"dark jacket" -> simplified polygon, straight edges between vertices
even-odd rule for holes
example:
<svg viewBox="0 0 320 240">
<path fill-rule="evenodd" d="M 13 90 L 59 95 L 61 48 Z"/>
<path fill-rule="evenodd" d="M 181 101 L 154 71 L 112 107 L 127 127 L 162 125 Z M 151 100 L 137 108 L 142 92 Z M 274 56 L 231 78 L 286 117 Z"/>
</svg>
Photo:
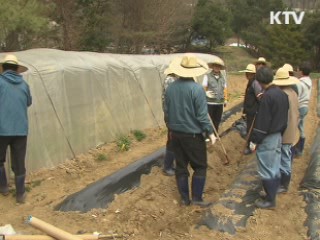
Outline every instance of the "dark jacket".
<svg viewBox="0 0 320 240">
<path fill-rule="evenodd" d="M 205 92 L 201 85 L 197 83 L 191 78 L 183 78 L 185 79 L 178 78 L 177 80 L 170 84 L 165 92 L 165 105 L 164 112 L 167 126 L 170 130 L 175 131 L 186 133 L 196 134 L 205 133 L 209 134 L 213 133 L 213 128 L 210 122 L 208 115 L 206 96 Z"/>
<path fill-rule="evenodd" d="M 260 101 L 255 123 L 252 134 L 251 141 L 257 144 L 260 144 L 266 136 L 270 134 L 280 132 L 282 135 L 287 126 L 288 118 L 289 103 L 287 94 L 283 92 L 280 88 L 274 85 L 270 85 L 265 91 Z"/>
<path fill-rule="evenodd" d="M 254 79 L 249 81 L 246 88 L 243 106 L 243 113 L 249 115 L 255 115 L 258 109 L 259 100 L 258 96 L 262 93 L 262 88 L 258 82 L 256 82 L 258 81 Z"/>
</svg>

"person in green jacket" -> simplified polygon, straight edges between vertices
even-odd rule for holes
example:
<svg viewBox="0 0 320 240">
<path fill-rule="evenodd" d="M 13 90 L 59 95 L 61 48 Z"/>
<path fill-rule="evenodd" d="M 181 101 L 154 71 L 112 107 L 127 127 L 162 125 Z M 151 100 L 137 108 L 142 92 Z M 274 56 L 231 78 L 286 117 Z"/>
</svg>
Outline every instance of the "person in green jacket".
<svg viewBox="0 0 320 240">
<path fill-rule="evenodd" d="M 21 73 L 27 70 L 27 68 L 19 64 L 18 60 L 15 55 L 5 55 L 4 59 L 0 64 L 1 69 L 0 82 L 0 162 L 0 193 L 6 196 L 9 192 L 6 173 L 4 165 L 6 158 L 7 149 L 10 145 L 12 172 L 13 170 L 15 176 L 16 198 L 16 203 L 24 203 L 26 198 L 25 183 L 25 177 L 26 173 L 25 160 L 27 144 L 28 126 L 28 120 L 27 109 L 32 103 L 32 99 L 29 86 L 20 74 Z"/>
<path fill-rule="evenodd" d="M 191 55 L 185 55 L 185 56 L 171 63 L 169 67 L 178 78 L 172 83 L 168 87 L 165 93 L 164 113 L 176 161 L 176 166 L 175 173 L 177 185 L 181 198 L 182 205 L 189 205 L 191 204 L 206 207 L 211 204 L 203 201 L 202 197 L 205 184 L 207 168 L 207 156 L 205 136 L 208 135 L 213 145 L 216 140 L 209 118 L 205 91 L 200 84 L 196 83 L 193 78 L 205 74 L 209 69 L 206 63 Z M 193 171 L 191 186 L 191 202 L 189 194 L 189 176 L 188 165 L 190 164 Z"/>
</svg>

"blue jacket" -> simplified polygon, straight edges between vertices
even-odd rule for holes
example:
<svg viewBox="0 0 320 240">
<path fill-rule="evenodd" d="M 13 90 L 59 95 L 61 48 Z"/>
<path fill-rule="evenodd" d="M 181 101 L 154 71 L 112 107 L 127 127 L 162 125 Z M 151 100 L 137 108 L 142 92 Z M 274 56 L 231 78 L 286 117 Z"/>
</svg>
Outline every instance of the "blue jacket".
<svg viewBox="0 0 320 240">
<path fill-rule="evenodd" d="M 188 79 L 178 79 L 169 85 L 165 93 L 165 108 L 164 110 L 167 126 L 170 130 L 194 134 L 206 133 L 210 134 L 213 133 L 213 128 L 210 122 L 208 115 L 207 105 L 205 92 L 201 85 L 194 82 L 192 78 Z"/>
<path fill-rule="evenodd" d="M 27 83 L 23 79 L 21 75 L 11 70 L 7 70 L 2 74 L 0 76 L 0 136 L 28 136 L 28 120 L 27 109 L 32 103 L 32 99 L 29 87 Z"/>
</svg>

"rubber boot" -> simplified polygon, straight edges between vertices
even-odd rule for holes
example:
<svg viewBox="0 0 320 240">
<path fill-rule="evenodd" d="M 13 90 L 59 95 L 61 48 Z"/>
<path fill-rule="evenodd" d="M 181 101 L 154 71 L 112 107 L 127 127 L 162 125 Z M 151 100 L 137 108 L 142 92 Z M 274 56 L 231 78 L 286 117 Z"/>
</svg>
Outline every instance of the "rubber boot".
<svg viewBox="0 0 320 240">
<path fill-rule="evenodd" d="M 173 166 L 174 159 L 175 157 L 173 152 L 169 150 L 166 150 L 164 161 L 163 172 L 166 176 L 171 176 L 175 175 L 175 172 Z"/>
<path fill-rule="evenodd" d="M 190 205 L 189 189 L 189 185 L 188 178 L 187 176 L 178 176 L 180 177 L 176 177 L 176 179 L 178 190 L 180 194 L 181 200 L 181 205 L 185 205 L 186 206 Z"/>
<path fill-rule="evenodd" d="M 277 193 L 284 193 L 288 192 L 288 188 L 290 183 L 291 178 L 291 174 L 289 174 L 281 173 L 280 185 L 278 189 Z"/>
<path fill-rule="evenodd" d="M 267 180 L 262 180 L 262 184 L 264 189 L 266 193 L 266 195 L 264 198 L 258 199 L 255 203 L 256 207 L 263 209 L 274 209 L 276 205 L 276 196 L 279 185 L 280 180 L 278 179 L 269 179 Z"/>
<path fill-rule="evenodd" d="M 205 183 L 206 177 L 202 176 L 193 176 L 192 179 L 192 204 L 195 205 L 202 207 L 208 207 L 212 204 L 209 202 L 204 202 L 202 197 Z"/>
<path fill-rule="evenodd" d="M 304 148 L 305 142 L 305 138 L 299 138 L 299 142 L 296 144 L 295 149 L 295 156 L 299 157 L 302 156 Z"/>
<path fill-rule="evenodd" d="M 22 176 L 15 176 L 16 195 L 16 202 L 19 203 L 25 203 L 26 196 L 25 185 L 25 175 L 20 175 Z"/>
<path fill-rule="evenodd" d="M 1 168 L 0 166 L 0 193 L 5 196 L 7 196 L 9 193 L 8 183 L 7 180 L 6 171 L 3 165 Z"/>
</svg>

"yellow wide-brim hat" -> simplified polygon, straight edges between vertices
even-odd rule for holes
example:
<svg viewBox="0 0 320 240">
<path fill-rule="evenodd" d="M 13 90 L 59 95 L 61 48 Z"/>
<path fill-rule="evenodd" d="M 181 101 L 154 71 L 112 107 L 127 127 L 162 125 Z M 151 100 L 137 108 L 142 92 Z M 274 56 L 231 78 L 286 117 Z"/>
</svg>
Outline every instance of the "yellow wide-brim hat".
<svg viewBox="0 0 320 240">
<path fill-rule="evenodd" d="M 248 64 L 245 70 L 238 71 L 241 72 L 247 73 L 251 73 L 255 74 L 256 72 L 256 68 L 254 64 Z"/>
<path fill-rule="evenodd" d="M 216 58 L 212 61 L 208 62 L 209 67 L 211 65 L 216 65 L 220 66 L 220 67 L 223 71 L 225 68 L 225 64 L 223 60 L 219 58 Z"/>
<path fill-rule="evenodd" d="M 299 80 L 297 78 L 289 76 L 289 74 L 288 70 L 282 67 L 277 70 L 274 78 L 272 83 L 278 86 L 287 86 L 294 85 L 299 83 Z"/>
<path fill-rule="evenodd" d="M 17 65 L 18 67 L 17 71 L 18 73 L 22 73 L 28 70 L 28 68 L 20 64 L 16 56 L 12 54 L 9 54 L 4 57 L 4 58 L 0 63 L 0 71 L 2 74 L 3 70 L 2 65 L 4 64 L 8 64 Z"/>
<path fill-rule="evenodd" d="M 288 72 L 294 72 L 292 65 L 291 65 L 287 63 L 285 64 L 284 64 L 282 68 L 286 69 Z"/>
<path fill-rule="evenodd" d="M 174 59 L 170 64 L 168 68 L 169 68 L 170 72 L 178 76 L 187 78 L 192 77 L 197 77 L 205 74 L 209 72 L 209 68 L 206 62 L 192 55 L 185 55 L 185 56 Z"/>
</svg>

